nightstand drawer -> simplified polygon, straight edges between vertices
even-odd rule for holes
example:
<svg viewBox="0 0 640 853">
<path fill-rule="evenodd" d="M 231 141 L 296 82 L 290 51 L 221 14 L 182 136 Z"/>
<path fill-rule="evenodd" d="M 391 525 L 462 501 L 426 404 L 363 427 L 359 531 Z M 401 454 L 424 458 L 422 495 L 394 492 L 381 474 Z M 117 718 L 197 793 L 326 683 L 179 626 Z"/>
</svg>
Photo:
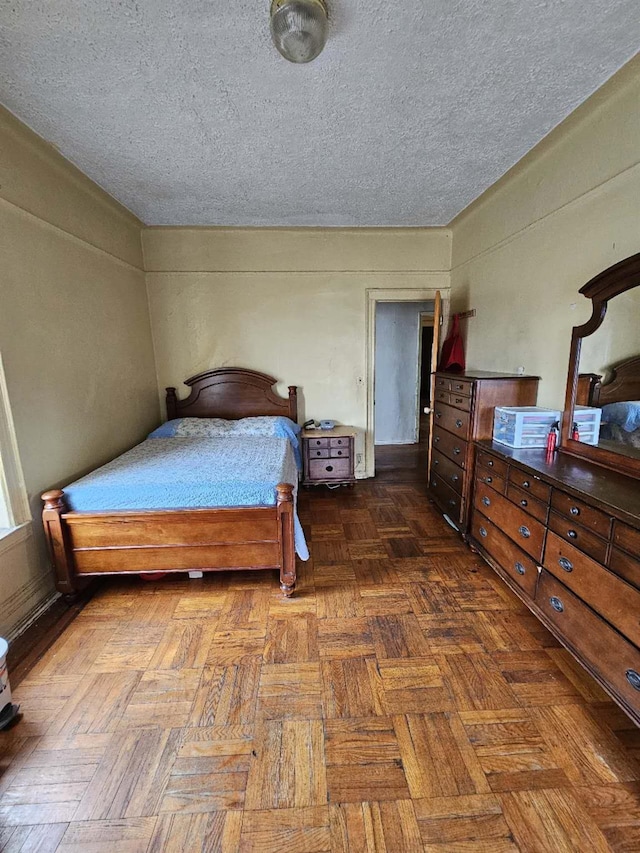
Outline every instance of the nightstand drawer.
<svg viewBox="0 0 640 853">
<path fill-rule="evenodd" d="M 340 447 L 334 446 L 330 447 L 329 452 L 330 458 L 349 458 L 351 454 L 350 453 L 350 449 L 348 445 Z"/>
<path fill-rule="evenodd" d="M 330 444 L 328 445 L 332 448 L 346 448 L 348 449 L 350 445 L 350 441 L 349 437 L 333 437 L 329 439 Z"/>
<path fill-rule="evenodd" d="M 344 459 L 309 459 L 309 475 L 311 479 L 317 480 L 338 479 L 336 480 L 349 479 L 352 475 L 350 458 Z"/>
<path fill-rule="evenodd" d="M 330 438 L 316 438 L 312 438 L 306 439 L 310 448 L 329 448 L 330 444 Z"/>
<path fill-rule="evenodd" d="M 310 459 L 317 458 L 329 458 L 330 452 L 329 448 L 316 447 L 310 446 L 308 449 L 308 454 Z"/>
</svg>

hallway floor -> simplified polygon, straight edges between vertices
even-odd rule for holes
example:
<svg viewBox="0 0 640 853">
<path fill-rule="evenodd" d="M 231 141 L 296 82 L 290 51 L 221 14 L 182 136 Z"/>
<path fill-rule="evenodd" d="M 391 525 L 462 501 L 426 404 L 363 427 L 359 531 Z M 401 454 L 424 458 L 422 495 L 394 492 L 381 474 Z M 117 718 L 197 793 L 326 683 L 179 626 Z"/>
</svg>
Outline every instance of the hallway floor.
<svg viewBox="0 0 640 853">
<path fill-rule="evenodd" d="M 348 490 L 316 490 L 300 494 L 300 515 L 308 536 L 313 560 L 300 566 L 299 587 L 293 600 L 281 598 L 275 572 L 210 574 L 200 581 L 175 578 L 147 584 L 135 579 L 106 582 L 14 692 L 25 716 L 11 731 L 0 733 L 0 847 L 5 853 L 174 851 L 328 853 L 409 852 L 463 853 L 639 851 L 640 847 L 640 736 L 632 724 L 491 571 L 467 549 L 427 501 L 418 469 L 388 468 L 382 459 L 379 477 Z"/>
</svg>

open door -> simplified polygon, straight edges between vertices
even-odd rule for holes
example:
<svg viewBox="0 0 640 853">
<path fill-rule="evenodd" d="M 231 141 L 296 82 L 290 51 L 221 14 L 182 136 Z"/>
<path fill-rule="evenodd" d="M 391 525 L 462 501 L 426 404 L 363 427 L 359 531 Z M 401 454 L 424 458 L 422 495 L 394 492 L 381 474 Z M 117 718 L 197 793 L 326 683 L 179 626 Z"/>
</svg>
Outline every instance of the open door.
<svg viewBox="0 0 640 853">
<path fill-rule="evenodd" d="M 435 374 L 437 369 L 443 320 L 442 315 L 442 301 L 440 292 L 436 290 L 434 302 L 434 312 L 433 339 L 431 357 L 431 375 L 430 398 L 429 427 L 428 455 L 427 474 L 427 483 L 429 483 L 431 474 L 434 419 L 435 383 Z"/>
</svg>

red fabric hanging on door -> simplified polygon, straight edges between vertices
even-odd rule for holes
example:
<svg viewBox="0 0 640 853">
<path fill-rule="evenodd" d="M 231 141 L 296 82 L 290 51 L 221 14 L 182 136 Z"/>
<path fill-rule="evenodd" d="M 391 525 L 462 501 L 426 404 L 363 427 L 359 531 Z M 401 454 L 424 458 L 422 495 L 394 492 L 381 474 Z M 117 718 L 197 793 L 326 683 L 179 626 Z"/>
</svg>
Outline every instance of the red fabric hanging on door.
<svg viewBox="0 0 640 853">
<path fill-rule="evenodd" d="M 443 344 L 440 359 L 438 366 L 438 370 L 444 370 L 460 372 L 465 371 L 465 358 L 463 341 L 459 329 L 459 314 L 454 314 L 452 318 L 452 327 L 449 335 Z"/>
</svg>

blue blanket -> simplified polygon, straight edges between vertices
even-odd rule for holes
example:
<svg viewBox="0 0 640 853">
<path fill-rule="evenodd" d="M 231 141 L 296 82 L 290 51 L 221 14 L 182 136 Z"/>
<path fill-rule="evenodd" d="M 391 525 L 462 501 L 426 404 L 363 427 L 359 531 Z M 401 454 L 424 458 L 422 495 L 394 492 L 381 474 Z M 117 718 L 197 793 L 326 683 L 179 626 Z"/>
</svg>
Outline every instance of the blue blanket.
<svg viewBox="0 0 640 853">
<path fill-rule="evenodd" d="M 627 432 L 630 433 L 640 428 L 640 401 L 628 401 L 609 404 L 602 407 L 602 419 L 604 423 L 617 425 Z"/>
<path fill-rule="evenodd" d="M 298 470 L 289 439 L 242 435 L 219 438 L 185 437 L 147 440 L 64 489 L 69 509 L 82 512 L 101 511 L 202 508 L 245 506 L 274 506 L 276 502 L 275 486 L 282 482 L 295 485 L 294 500 L 297 496 Z M 294 515 L 296 550 L 300 558 L 306 560 L 309 555 L 303 532 L 296 511 Z"/>
</svg>

